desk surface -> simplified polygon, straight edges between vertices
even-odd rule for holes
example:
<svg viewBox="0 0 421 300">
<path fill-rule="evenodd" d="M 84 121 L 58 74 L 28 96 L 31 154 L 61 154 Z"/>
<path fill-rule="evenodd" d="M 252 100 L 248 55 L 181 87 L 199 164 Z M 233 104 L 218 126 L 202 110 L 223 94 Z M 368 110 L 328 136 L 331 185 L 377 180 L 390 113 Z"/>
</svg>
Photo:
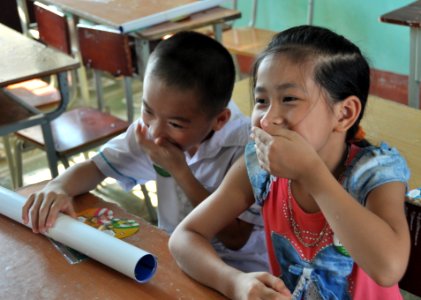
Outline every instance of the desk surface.
<svg viewBox="0 0 421 300">
<path fill-rule="evenodd" d="M 56 50 L 48 47 L 36 41 L 31 39 L 16 31 L 0 23 L 0 63 L 1 67 L 0 78 L 0 88 L 13 83 L 24 81 L 29 79 L 51 75 L 78 67 L 79 63 L 75 59 Z"/>
<path fill-rule="evenodd" d="M 157 256 L 158 260 L 158 269 L 151 281 L 145 284 L 138 284 L 132 279 L 100 263 L 90 259 L 74 265 L 70 265 L 61 254 L 57 251 L 46 237 L 32 233 L 28 228 L 12 220 L 0 215 L 0 233 L 1 247 L 0 264 L 2 268 L 0 275 L 0 299 L 155 299 L 225 299 L 220 294 L 203 286 L 191 279 L 180 270 L 170 254 L 167 246 L 168 240 L 167 234 L 143 220 L 127 213 L 116 205 L 102 200 L 90 194 L 85 194 L 76 201 L 76 210 L 80 211 L 92 207 L 107 207 L 112 209 L 116 217 L 133 219 L 140 224 L 140 230 L 134 235 L 124 240 Z M 21 188 L 18 193 L 27 195 L 41 187 L 43 183 Z"/>
<path fill-rule="evenodd" d="M 83 19 L 91 21 L 98 24 L 111 26 L 118 29 L 130 22 L 134 22 L 152 14 L 162 12 L 186 4 L 198 2 L 194 0 L 157 0 L 153 1 L 147 0 L 120 0 L 106 1 L 84 0 L 41 0 L 41 1 L 58 7 L 64 11 L 71 13 Z M 144 29 L 140 28 L 133 31 L 137 32 L 142 31 L 141 37 L 149 39 L 159 38 L 170 32 L 175 32 L 181 30 L 197 27 L 196 23 L 200 22 L 199 26 L 205 26 L 209 24 L 235 19 L 240 17 L 241 13 L 238 11 L 219 7 L 219 9 L 210 9 L 199 13 L 193 14 L 184 20 L 172 22 L 167 22 Z M 202 13 L 208 11 L 206 14 Z"/>
<path fill-rule="evenodd" d="M 405 6 L 397 9 L 381 16 L 380 19 L 383 22 L 409 26 L 412 27 L 421 27 L 421 1 L 417 1 Z"/>
</svg>

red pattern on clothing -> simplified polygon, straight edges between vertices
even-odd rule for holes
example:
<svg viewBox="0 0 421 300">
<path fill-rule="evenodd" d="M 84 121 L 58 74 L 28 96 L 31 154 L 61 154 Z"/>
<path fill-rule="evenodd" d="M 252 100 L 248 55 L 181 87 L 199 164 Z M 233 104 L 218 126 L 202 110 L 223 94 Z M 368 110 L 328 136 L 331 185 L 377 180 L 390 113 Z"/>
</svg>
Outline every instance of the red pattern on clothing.
<svg viewBox="0 0 421 300">
<path fill-rule="evenodd" d="M 320 250 L 329 245 L 333 244 L 333 233 L 330 227 L 322 240 L 318 244 L 313 247 L 305 247 L 298 239 L 295 235 L 289 218 L 288 199 L 288 180 L 283 178 L 278 178 L 272 182 L 268 196 L 264 203 L 262 210 L 270 265 L 272 273 L 279 277 L 282 271 L 277 261 L 273 248 L 273 244 L 271 238 L 271 232 L 275 232 L 283 236 L 289 240 L 303 260 L 311 261 L 317 254 Z M 372 299 L 393 300 L 402 299 L 398 285 L 389 288 L 385 288 L 378 285 L 360 268 L 355 263 L 353 270 L 348 279 L 350 291 L 353 299 L 363 300 Z M 299 224 L 301 230 L 306 230 L 317 233 L 322 231 L 325 223 L 325 218 L 321 212 L 313 213 L 307 213 L 302 209 L 292 196 L 291 202 L 292 206 L 293 216 L 297 224 Z M 360 149 L 353 144 L 350 151 L 349 162 Z"/>
</svg>

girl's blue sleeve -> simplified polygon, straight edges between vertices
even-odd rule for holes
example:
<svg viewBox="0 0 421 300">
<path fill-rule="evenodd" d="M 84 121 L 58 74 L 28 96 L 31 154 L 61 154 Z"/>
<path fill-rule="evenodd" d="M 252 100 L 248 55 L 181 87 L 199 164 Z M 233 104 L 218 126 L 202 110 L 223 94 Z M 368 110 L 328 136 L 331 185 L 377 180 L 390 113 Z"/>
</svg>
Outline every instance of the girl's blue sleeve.
<svg viewBox="0 0 421 300">
<path fill-rule="evenodd" d="M 382 143 L 379 147 L 371 146 L 363 149 L 358 153 L 345 173 L 345 179 L 343 183 L 344 188 L 356 199 L 362 204 L 366 204 L 367 195 L 375 188 L 386 183 L 393 182 L 404 182 L 408 190 L 407 181 L 409 180 L 410 172 L 405 160 L 399 153 L 397 149 L 389 147 L 386 143 Z"/>
<path fill-rule="evenodd" d="M 254 196 L 256 201 L 259 205 L 262 205 L 268 194 L 270 189 L 270 184 L 272 180 L 272 176 L 266 171 L 260 168 L 257 157 L 255 149 L 255 142 L 250 142 L 246 145 L 245 152 L 245 160 L 248 176 L 253 189 Z"/>
</svg>

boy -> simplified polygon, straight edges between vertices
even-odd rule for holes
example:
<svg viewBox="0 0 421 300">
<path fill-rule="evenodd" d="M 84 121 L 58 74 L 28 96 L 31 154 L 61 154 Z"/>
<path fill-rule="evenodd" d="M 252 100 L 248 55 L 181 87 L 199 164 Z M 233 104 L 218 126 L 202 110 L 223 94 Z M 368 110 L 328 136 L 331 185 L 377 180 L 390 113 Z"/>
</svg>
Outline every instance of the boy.
<svg viewBox="0 0 421 300">
<path fill-rule="evenodd" d="M 104 145 L 96 156 L 89 160 L 73 166 L 47 184 L 43 190 L 29 197 L 23 208 L 22 216 L 25 223 L 29 222 L 28 214 L 31 213 L 33 232 L 44 232 L 54 224 L 59 211 L 75 216 L 71 198 L 93 189 L 108 176 L 118 180 L 121 186 L 128 190 L 137 184 L 156 179 L 159 200 L 158 215 L 158 226 L 170 234 L 186 215 L 198 204 L 217 188 L 231 165 L 242 154 L 250 133 L 250 121 L 239 112 L 235 105 L 229 103 L 235 79 L 234 65 L 230 54 L 224 47 L 210 37 L 194 32 L 183 32 L 159 43 L 151 55 L 145 73 L 141 120 L 134 122 L 125 133 L 113 139 Z M 260 215 L 258 211 L 249 210 L 220 232 L 213 244 L 219 255 L 228 263 L 244 271 L 260 271 L 267 270 L 267 259 Z"/>
</svg>

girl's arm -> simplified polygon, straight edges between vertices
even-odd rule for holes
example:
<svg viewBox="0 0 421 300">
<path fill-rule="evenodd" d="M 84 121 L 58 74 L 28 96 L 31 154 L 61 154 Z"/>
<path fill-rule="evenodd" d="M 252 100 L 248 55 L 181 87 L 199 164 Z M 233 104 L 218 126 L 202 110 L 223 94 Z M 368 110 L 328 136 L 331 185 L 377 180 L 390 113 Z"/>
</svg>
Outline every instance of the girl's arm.
<svg viewBox="0 0 421 300">
<path fill-rule="evenodd" d="M 367 205 L 363 206 L 347 192 L 332 174 L 324 162 L 312 147 L 296 132 L 282 128 L 278 129 L 274 137 L 255 127 L 253 131 L 257 146 L 257 156 L 262 167 L 278 177 L 291 178 L 300 185 L 300 189 L 309 193 L 316 202 L 334 232 L 358 265 L 373 279 L 381 286 L 390 286 L 396 284 L 402 277 L 406 269 L 409 257 L 410 242 L 408 227 L 404 212 L 405 185 L 400 182 L 391 182 L 378 187 L 371 191 L 367 198 Z"/>
<path fill-rule="evenodd" d="M 313 172 L 313 176 L 307 176 L 303 183 L 308 189 L 323 212 L 332 229 L 337 235 L 341 242 L 360 267 L 374 280 L 382 286 L 390 286 L 399 282 L 406 269 L 409 257 L 410 241 L 408 227 L 404 212 L 405 187 L 403 183 L 397 182 L 386 183 L 372 190 L 368 196 L 366 207 L 362 206 L 348 193 L 342 187 L 332 175 L 323 163 Z"/>
<path fill-rule="evenodd" d="M 245 299 L 254 293 L 258 294 L 262 293 L 278 295 L 281 299 L 289 295 L 281 280 L 267 273 L 244 273 L 229 266 L 222 261 L 211 246 L 210 241 L 216 233 L 233 221 L 239 214 L 250 206 L 254 200 L 252 190 L 248 179 L 244 161 L 242 157 L 231 167 L 220 187 L 190 213 L 176 229 L 171 236 L 169 243 L 170 250 L 180 267 L 189 275 L 202 283 L 219 291 L 230 298 Z"/>
<path fill-rule="evenodd" d="M 43 189 L 29 196 L 22 209 L 22 217 L 24 224 L 28 223 L 30 213 L 32 224 L 32 229 L 34 233 L 44 232 L 53 226 L 58 216 L 58 212 L 63 212 L 73 217 L 76 217 L 74 210 L 72 201 L 74 196 L 85 193 L 95 188 L 105 177 L 92 161 L 88 160 L 72 166 L 63 173 L 49 182 Z"/>
</svg>

